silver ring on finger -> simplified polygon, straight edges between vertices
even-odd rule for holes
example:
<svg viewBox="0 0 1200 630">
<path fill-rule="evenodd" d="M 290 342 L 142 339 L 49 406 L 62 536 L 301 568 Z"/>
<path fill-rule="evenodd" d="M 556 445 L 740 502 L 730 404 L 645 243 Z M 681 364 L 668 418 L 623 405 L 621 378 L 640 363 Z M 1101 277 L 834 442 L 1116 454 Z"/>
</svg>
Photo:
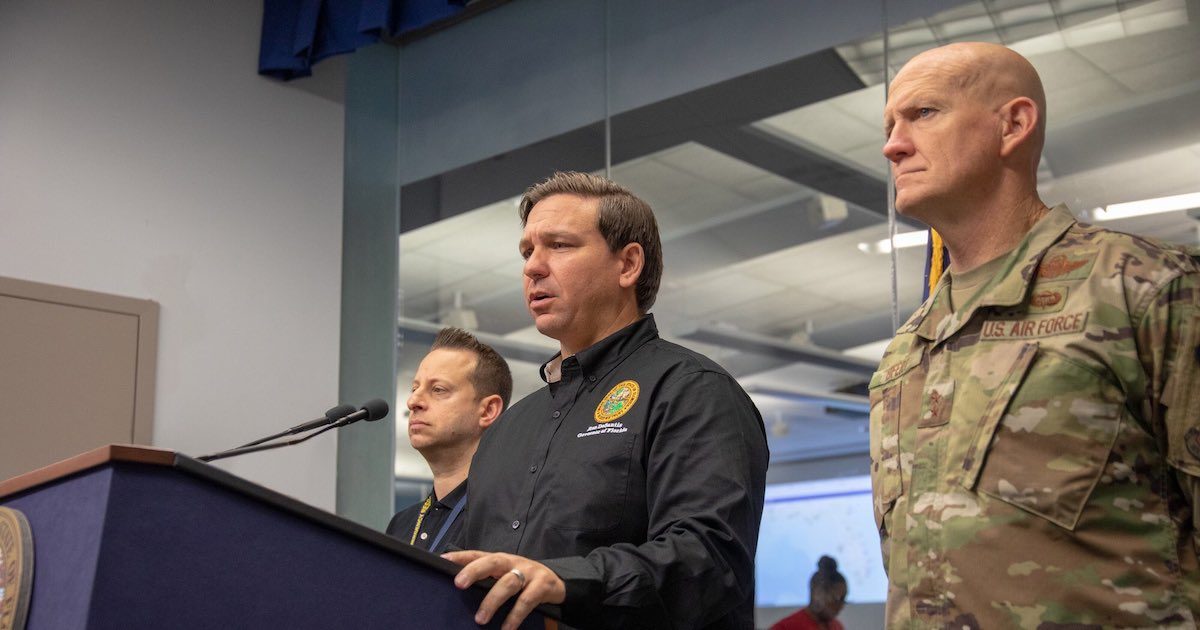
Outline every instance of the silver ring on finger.
<svg viewBox="0 0 1200 630">
<path fill-rule="evenodd" d="M 512 568 L 509 572 L 515 575 L 520 581 L 520 586 L 518 590 L 523 590 L 526 585 L 526 578 L 524 574 L 520 570 L 516 568 Z"/>
</svg>

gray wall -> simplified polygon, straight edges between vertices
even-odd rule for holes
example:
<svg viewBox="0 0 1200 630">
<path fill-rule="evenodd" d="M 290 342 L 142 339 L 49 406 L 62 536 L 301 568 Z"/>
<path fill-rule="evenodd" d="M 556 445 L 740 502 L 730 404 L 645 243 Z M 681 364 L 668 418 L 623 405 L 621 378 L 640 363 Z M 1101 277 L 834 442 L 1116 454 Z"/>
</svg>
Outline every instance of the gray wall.
<svg viewBox="0 0 1200 630">
<path fill-rule="evenodd" d="M 195 455 L 233 446 L 318 416 L 337 402 L 341 224 L 343 109 L 340 104 L 256 76 L 262 4 L 238 0 L 197 3 L 178 0 L 5 0 L 0 11 L 0 273 L 17 278 L 153 300 L 161 305 L 153 444 Z M 323 508 L 333 509 L 336 437 L 324 436 L 298 447 L 227 460 L 219 464 L 232 472 Z"/>
</svg>

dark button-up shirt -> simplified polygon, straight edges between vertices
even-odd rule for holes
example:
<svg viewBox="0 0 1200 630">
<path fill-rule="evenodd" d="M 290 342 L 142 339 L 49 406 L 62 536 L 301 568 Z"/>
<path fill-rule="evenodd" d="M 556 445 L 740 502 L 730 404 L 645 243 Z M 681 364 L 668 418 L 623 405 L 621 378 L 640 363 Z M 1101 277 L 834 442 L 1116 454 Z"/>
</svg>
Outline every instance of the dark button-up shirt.
<svg viewBox="0 0 1200 630">
<path fill-rule="evenodd" d="M 453 511 L 456 504 L 467 495 L 467 481 L 464 481 L 442 499 L 438 499 L 432 491 L 426 501 L 430 501 L 430 506 L 422 519 L 421 514 L 425 501 L 415 503 L 394 515 L 386 529 L 387 534 L 401 539 L 422 549 L 440 553 L 459 547 L 459 539 L 466 517 L 466 505 L 453 521 L 440 541 L 436 549 L 430 549 L 430 546 Z"/>
<path fill-rule="evenodd" d="M 566 583 L 565 622 L 587 627 L 653 628 L 691 627 L 753 628 L 754 558 L 763 503 L 768 452 L 761 415 L 735 379 L 708 358 L 659 338 L 652 315 L 642 319 L 561 363 L 561 379 L 518 402 L 485 433 L 472 464 L 472 510 L 467 519 L 464 542 L 468 548 L 514 553 L 544 562 Z"/>
</svg>

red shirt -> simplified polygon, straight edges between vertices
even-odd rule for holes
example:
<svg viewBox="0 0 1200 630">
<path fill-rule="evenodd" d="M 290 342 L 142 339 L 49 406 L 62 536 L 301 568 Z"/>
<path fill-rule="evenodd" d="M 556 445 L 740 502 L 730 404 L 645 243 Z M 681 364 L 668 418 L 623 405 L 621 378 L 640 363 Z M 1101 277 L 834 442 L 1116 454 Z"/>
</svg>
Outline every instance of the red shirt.
<svg viewBox="0 0 1200 630">
<path fill-rule="evenodd" d="M 844 630 L 843 625 L 835 619 L 829 621 L 827 625 L 823 625 L 808 613 L 807 608 L 804 608 L 772 625 L 770 630 Z"/>
</svg>

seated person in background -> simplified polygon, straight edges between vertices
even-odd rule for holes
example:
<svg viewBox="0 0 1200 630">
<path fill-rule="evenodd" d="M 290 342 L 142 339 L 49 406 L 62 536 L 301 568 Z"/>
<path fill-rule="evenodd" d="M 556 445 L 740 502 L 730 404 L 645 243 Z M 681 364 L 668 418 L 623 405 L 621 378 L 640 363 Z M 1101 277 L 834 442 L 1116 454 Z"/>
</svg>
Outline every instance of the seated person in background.
<svg viewBox="0 0 1200 630">
<path fill-rule="evenodd" d="M 512 378 L 508 365 L 493 348 L 480 342 L 468 332 L 455 328 L 444 328 L 439 332 L 430 351 L 419 365 L 407 404 L 410 413 L 408 431 L 410 443 L 426 460 L 433 474 L 433 490 L 427 498 L 397 513 L 387 527 L 387 533 L 428 551 L 441 552 L 449 549 L 466 519 L 464 513 L 467 500 L 467 480 L 470 463 L 484 430 L 498 418 L 512 395 Z"/>
<path fill-rule="evenodd" d="M 810 577 L 810 602 L 808 606 L 774 624 L 770 630 L 843 630 L 843 625 L 835 618 L 844 607 L 848 589 L 844 576 L 837 571 L 837 561 L 828 556 L 822 556 L 818 562 L 818 570 Z"/>
</svg>

